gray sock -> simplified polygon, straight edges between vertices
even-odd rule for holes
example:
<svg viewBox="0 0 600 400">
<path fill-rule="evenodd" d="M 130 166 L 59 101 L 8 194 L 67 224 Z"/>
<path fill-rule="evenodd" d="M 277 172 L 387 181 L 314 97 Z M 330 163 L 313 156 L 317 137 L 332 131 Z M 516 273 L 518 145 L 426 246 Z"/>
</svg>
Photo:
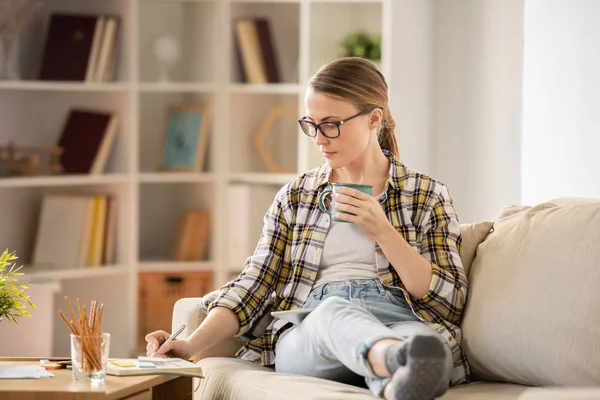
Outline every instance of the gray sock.
<svg viewBox="0 0 600 400">
<path fill-rule="evenodd" d="M 399 365 L 393 374 L 389 384 L 392 399 L 403 400 L 431 400 L 444 394 L 449 385 L 449 377 L 446 368 L 446 354 L 442 340 L 432 335 L 416 335 L 408 343 L 402 343 L 404 349 L 397 353 L 404 353 L 404 357 L 398 355 L 397 360 L 404 358 L 404 365 Z M 387 361 L 390 357 L 386 353 L 386 366 L 390 369 Z"/>
<path fill-rule="evenodd" d="M 386 367 L 390 374 L 394 374 L 395 371 L 400 367 L 406 365 L 406 347 L 407 343 L 406 341 L 402 341 L 389 346 L 386 352 L 385 357 L 385 363 Z"/>
</svg>

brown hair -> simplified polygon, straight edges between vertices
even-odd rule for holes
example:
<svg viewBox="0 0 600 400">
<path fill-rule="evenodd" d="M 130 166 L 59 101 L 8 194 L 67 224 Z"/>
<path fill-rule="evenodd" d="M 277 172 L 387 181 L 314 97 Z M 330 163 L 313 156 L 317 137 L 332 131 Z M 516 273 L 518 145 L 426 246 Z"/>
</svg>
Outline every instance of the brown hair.
<svg viewBox="0 0 600 400">
<path fill-rule="evenodd" d="M 395 123 L 388 106 L 388 87 L 384 77 L 372 62 L 358 57 L 347 57 L 338 59 L 323 66 L 317 72 L 308 82 L 308 86 L 314 90 L 331 96 L 335 98 L 351 101 L 360 111 L 375 107 L 381 107 L 384 112 L 378 139 L 381 148 L 389 151 L 399 158 L 399 152 L 394 132 L 395 128 Z"/>
</svg>

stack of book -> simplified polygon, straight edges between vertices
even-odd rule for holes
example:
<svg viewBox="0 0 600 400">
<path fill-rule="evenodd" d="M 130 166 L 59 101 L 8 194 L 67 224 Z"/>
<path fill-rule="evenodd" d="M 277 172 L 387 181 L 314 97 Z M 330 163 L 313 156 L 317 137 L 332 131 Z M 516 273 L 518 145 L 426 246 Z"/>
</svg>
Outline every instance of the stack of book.
<svg viewBox="0 0 600 400">
<path fill-rule="evenodd" d="M 39 80 L 100 82 L 114 81 L 117 54 L 117 41 L 120 25 L 120 16 L 110 15 L 70 14 L 59 13 L 51 15 L 39 76 Z"/>
<path fill-rule="evenodd" d="M 276 83 L 281 82 L 276 53 L 270 30 L 270 24 L 268 20 L 264 18 L 242 18 L 235 21 L 235 41 L 237 54 L 242 78 L 242 82 L 255 84 Z"/>
<path fill-rule="evenodd" d="M 54 269 L 85 268 L 111 264 L 115 263 L 115 245 L 117 204 L 115 196 L 105 194 L 52 193 L 43 195 L 32 262 L 35 267 Z"/>
</svg>

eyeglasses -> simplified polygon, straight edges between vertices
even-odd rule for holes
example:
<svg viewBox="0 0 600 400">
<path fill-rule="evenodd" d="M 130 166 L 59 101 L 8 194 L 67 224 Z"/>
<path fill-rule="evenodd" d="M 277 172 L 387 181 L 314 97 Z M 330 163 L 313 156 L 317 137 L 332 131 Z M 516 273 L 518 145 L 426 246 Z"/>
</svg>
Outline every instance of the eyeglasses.
<svg viewBox="0 0 600 400">
<path fill-rule="evenodd" d="M 317 130 L 321 132 L 322 135 L 328 138 L 336 138 L 340 136 L 340 126 L 344 124 L 357 117 L 367 113 L 377 108 L 384 110 L 380 107 L 371 107 L 373 108 L 366 109 L 352 116 L 340 121 L 324 122 L 317 124 L 311 121 L 304 119 L 299 119 L 298 121 L 302 130 L 307 136 L 312 137 L 317 137 Z"/>
</svg>

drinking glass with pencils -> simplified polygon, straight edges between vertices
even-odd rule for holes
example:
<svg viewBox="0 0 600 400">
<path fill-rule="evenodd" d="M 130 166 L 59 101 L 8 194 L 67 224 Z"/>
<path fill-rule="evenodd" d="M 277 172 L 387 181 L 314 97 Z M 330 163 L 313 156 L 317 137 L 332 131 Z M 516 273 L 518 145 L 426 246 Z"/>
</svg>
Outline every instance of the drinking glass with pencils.
<svg viewBox="0 0 600 400">
<path fill-rule="evenodd" d="M 73 380 L 104 381 L 106 376 L 106 364 L 109 356 L 110 342 L 110 333 L 102 333 L 101 328 L 102 316 L 104 305 L 102 304 L 98 306 L 96 301 L 92 301 L 88 313 L 87 306 L 82 306 L 78 298 L 77 305 L 78 317 L 75 313 L 67 296 L 65 298 L 71 320 L 59 309 L 59 314 L 71 332 L 70 337 L 72 370 Z"/>
</svg>

